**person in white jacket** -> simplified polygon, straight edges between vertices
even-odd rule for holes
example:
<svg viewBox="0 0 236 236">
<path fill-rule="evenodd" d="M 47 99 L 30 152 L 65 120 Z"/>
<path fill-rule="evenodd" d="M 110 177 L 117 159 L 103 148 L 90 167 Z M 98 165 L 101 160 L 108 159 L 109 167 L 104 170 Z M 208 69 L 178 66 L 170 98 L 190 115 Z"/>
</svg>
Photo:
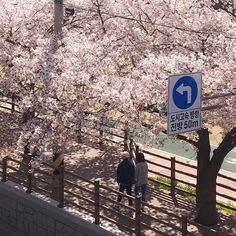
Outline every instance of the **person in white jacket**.
<svg viewBox="0 0 236 236">
<path fill-rule="evenodd" d="M 143 153 L 138 153 L 136 157 L 136 161 L 135 176 L 135 195 L 139 195 L 141 191 L 142 198 L 142 201 L 145 202 L 146 200 L 146 196 L 148 177 L 148 166 Z"/>
</svg>

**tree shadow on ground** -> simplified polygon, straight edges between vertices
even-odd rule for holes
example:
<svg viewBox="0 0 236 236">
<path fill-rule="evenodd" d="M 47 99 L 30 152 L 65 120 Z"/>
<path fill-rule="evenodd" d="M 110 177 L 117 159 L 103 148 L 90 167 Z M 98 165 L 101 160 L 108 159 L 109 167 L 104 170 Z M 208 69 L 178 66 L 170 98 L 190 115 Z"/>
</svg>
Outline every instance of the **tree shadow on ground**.
<svg viewBox="0 0 236 236">
<path fill-rule="evenodd" d="M 119 151 L 118 152 L 117 147 L 111 147 L 107 146 L 103 151 L 98 151 L 98 145 L 93 143 L 89 143 L 89 149 L 86 145 L 84 148 L 84 154 L 76 162 L 76 164 L 72 162 L 67 162 L 68 167 L 70 170 L 91 180 L 95 180 L 97 178 L 101 178 L 101 183 L 113 188 L 117 190 L 118 187 L 115 181 L 116 171 L 117 166 L 120 160 L 120 156 L 119 154 L 122 149 L 121 145 L 118 147 Z M 168 212 L 173 213 L 181 217 L 181 216 L 186 214 L 194 216 L 195 210 L 195 205 L 182 197 L 178 195 L 174 197 L 171 196 L 168 191 L 159 190 L 154 188 L 149 187 L 148 194 L 148 202 L 161 208 L 166 210 Z M 129 229 L 134 229 L 135 225 L 132 219 L 128 219 L 118 214 L 114 214 L 114 212 L 106 211 L 102 212 L 108 217 L 115 219 L 118 223 L 128 225 Z M 159 225 L 153 220 L 149 217 L 144 215 L 143 214 L 142 219 L 148 226 L 153 227 L 157 227 L 160 229 L 164 229 L 168 235 L 179 235 L 172 229 Z M 230 235 L 234 235 L 231 225 L 233 226 L 235 221 L 233 219 L 232 224 L 228 219 L 227 221 L 223 221 L 216 227 L 218 232 L 226 233 L 226 232 Z M 158 219 L 167 222 L 176 222 L 177 226 L 181 227 L 181 222 L 180 222 L 165 214 L 147 210 L 147 214 L 150 213 L 154 216 L 158 217 Z M 204 235 L 209 236 L 209 230 L 200 229 L 193 229 L 192 232 L 193 235 Z M 74 157 L 70 160 L 75 160 L 79 152 L 75 152 Z M 120 213 L 127 215 L 127 210 L 123 209 Z M 116 195 L 110 195 L 114 201 L 116 199 Z M 153 235 L 148 231 L 145 232 L 148 233 L 142 235 Z M 95 148 L 97 151 L 91 152 L 91 148 Z M 124 199 L 122 203 L 127 204 L 127 200 Z M 122 230 L 124 230 L 123 226 L 118 227 Z M 108 207 L 112 208 L 112 204 L 109 204 Z M 213 236 L 215 232 L 210 232 Z M 94 157 L 91 153 L 95 154 Z"/>
<path fill-rule="evenodd" d="M 65 154 L 65 170 L 73 173 L 92 181 L 99 178 L 102 185 L 113 188 L 115 190 L 119 189 L 116 180 L 116 168 L 121 160 L 120 153 L 123 149 L 122 143 L 112 146 L 110 142 L 103 146 L 103 150 L 100 150 L 100 146 L 97 139 L 96 140 L 84 137 L 83 144 L 74 144 L 74 148 L 70 148 L 70 153 Z M 176 226 L 181 227 L 181 222 L 168 214 L 161 212 L 161 209 L 179 216 L 185 214 L 194 215 L 194 204 L 190 202 L 178 195 L 173 198 L 168 191 L 164 191 L 149 187 L 148 192 L 148 203 L 156 207 L 156 209 L 146 209 L 145 214 L 142 214 L 141 218 L 148 227 L 156 228 L 162 231 L 167 235 L 180 235 L 180 233 L 150 217 L 150 215 L 164 222 L 170 222 Z M 65 200 L 75 203 L 83 207 L 83 208 L 76 207 L 80 212 L 84 212 L 85 216 L 89 214 L 94 217 L 93 213 L 87 213 L 85 208 L 94 213 L 94 206 L 92 202 L 94 199 L 94 195 L 90 193 L 94 190 L 94 185 L 89 182 L 79 180 L 76 176 L 65 174 L 65 179 L 74 184 L 65 183 Z M 134 219 L 128 219 L 113 210 L 113 205 L 117 198 L 117 194 L 102 190 L 104 196 L 111 198 L 110 202 L 101 199 L 101 214 L 105 216 L 109 219 L 113 219 L 120 224 L 124 224 L 130 229 L 134 230 L 135 226 Z M 223 215 L 218 225 L 212 228 L 226 235 L 236 235 L 235 232 L 236 221 L 235 217 Z M 52 170 L 42 165 L 41 169 L 46 171 L 49 175 L 37 173 L 38 178 L 45 182 L 33 182 L 39 187 L 47 189 L 51 193 L 52 187 L 48 183 L 58 185 L 57 181 L 52 182 Z M 200 235 L 209 236 L 214 235 L 214 231 L 209 233 L 209 230 L 193 227 L 190 235 Z M 106 221 L 106 224 L 115 228 L 128 232 L 123 226 L 116 226 L 112 222 L 102 219 L 102 223 Z M 19 172 L 10 173 L 17 179 L 24 178 L 26 181 L 26 177 Z M 22 162 L 22 166 L 18 166 L 19 170 L 24 171 L 27 169 L 23 164 L 28 164 L 27 160 Z M 141 235 L 162 235 L 156 234 L 147 229 Z M 127 209 L 122 208 L 120 212 L 127 217 Z M 8 143 L 14 143 L 18 136 L 13 136 Z M 4 136 L 8 136 L 9 130 L 6 129 L 4 135 L 0 137 L 4 141 Z M 78 189 L 77 185 L 83 187 L 91 192 Z M 127 205 L 127 199 L 123 199 L 122 203 Z M 51 164 L 51 159 L 47 162 Z"/>
</svg>

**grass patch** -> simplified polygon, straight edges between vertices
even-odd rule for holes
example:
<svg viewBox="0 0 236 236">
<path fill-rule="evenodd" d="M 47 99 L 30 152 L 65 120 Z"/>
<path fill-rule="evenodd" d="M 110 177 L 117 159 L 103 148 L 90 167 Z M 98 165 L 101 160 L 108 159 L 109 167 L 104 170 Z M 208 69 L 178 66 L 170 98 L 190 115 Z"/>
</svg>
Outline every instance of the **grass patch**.
<svg viewBox="0 0 236 236">
<path fill-rule="evenodd" d="M 195 201 L 195 196 L 190 195 L 192 194 L 195 194 L 196 191 L 194 187 L 187 185 L 182 184 L 177 182 L 175 182 L 175 189 L 176 193 L 184 197 Z M 158 176 L 154 179 L 153 177 L 149 182 L 150 185 L 159 189 L 162 189 L 170 191 L 171 183 L 171 182 L 170 178 L 167 178 L 162 176 Z"/>
<path fill-rule="evenodd" d="M 177 182 L 176 188 L 177 186 L 176 193 L 182 196 L 190 201 L 195 203 L 196 199 L 195 195 L 196 193 L 196 188 L 189 185 L 187 185 L 181 184 Z"/>
<path fill-rule="evenodd" d="M 235 204 L 234 204 L 230 202 L 226 203 L 221 201 L 218 201 L 217 205 L 216 206 L 219 211 L 230 215 L 236 216 L 236 210 L 232 210 L 235 209 L 236 208 Z M 219 205 L 218 203 L 223 204 L 226 206 Z M 232 208 L 233 208 L 233 209 L 229 209 Z"/>
<path fill-rule="evenodd" d="M 181 196 L 194 203 L 195 203 L 196 199 L 195 195 L 196 193 L 196 188 L 189 185 L 181 184 L 183 183 L 176 182 L 175 185 L 175 192 Z M 155 178 L 151 178 L 149 181 L 149 185 L 155 188 L 160 189 L 166 190 L 170 191 L 171 186 L 171 182 L 170 178 L 167 178 L 162 176 L 158 176 Z M 220 201 L 219 200 L 216 206 L 219 211 L 223 213 L 228 214 L 235 216 L 236 216 L 236 205 L 230 202 L 227 203 Z M 226 206 L 222 206 L 222 204 L 224 205 Z"/>
<path fill-rule="evenodd" d="M 155 178 L 151 178 L 151 180 L 149 180 L 149 185 L 155 188 L 159 189 L 168 190 L 168 191 L 170 190 L 171 180 L 168 178 L 161 176 L 159 176 Z M 168 186 L 165 185 L 170 185 Z"/>
</svg>

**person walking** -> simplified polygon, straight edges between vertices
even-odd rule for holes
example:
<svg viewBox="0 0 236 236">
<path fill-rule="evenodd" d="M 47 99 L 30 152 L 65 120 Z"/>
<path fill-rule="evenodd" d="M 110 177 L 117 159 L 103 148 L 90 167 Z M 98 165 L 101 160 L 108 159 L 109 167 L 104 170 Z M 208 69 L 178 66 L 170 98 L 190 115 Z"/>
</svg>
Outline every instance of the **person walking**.
<svg viewBox="0 0 236 236">
<path fill-rule="evenodd" d="M 143 153 L 141 153 L 141 152 L 137 154 L 136 159 L 135 177 L 135 194 L 136 196 L 140 194 L 141 191 L 142 201 L 146 203 L 147 180 L 148 182 L 148 166 Z M 145 206 L 141 205 L 141 208 L 144 212 L 144 207 Z"/>
<path fill-rule="evenodd" d="M 129 152 L 125 151 L 124 150 L 121 154 L 122 158 L 123 158 L 122 162 L 120 162 L 117 168 L 117 182 L 119 185 L 119 192 L 123 192 L 122 193 L 126 190 L 126 193 L 131 196 L 132 196 L 132 185 L 134 184 L 135 176 L 135 166 L 132 160 L 130 160 L 130 156 Z M 117 198 L 117 203 L 121 202 L 122 198 L 122 195 L 119 194 Z M 127 201 L 129 202 L 129 206 L 132 206 L 132 200 L 130 199 Z M 118 211 L 119 207 L 119 204 L 115 204 L 114 206 Z"/>
</svg>

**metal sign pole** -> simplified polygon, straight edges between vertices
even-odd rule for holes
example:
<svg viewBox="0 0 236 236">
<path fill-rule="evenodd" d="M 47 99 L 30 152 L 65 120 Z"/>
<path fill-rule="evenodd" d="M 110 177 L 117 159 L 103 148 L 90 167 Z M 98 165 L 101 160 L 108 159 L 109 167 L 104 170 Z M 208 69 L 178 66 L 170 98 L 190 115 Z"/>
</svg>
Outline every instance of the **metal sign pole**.
<svg viewBox="0 0 236 236">
<path fill-rule="evenodd" d="M 60 34 L 62 33 L 63 17 L 63 0 L 54 0 L 54 34 Z"/>
</svg>

